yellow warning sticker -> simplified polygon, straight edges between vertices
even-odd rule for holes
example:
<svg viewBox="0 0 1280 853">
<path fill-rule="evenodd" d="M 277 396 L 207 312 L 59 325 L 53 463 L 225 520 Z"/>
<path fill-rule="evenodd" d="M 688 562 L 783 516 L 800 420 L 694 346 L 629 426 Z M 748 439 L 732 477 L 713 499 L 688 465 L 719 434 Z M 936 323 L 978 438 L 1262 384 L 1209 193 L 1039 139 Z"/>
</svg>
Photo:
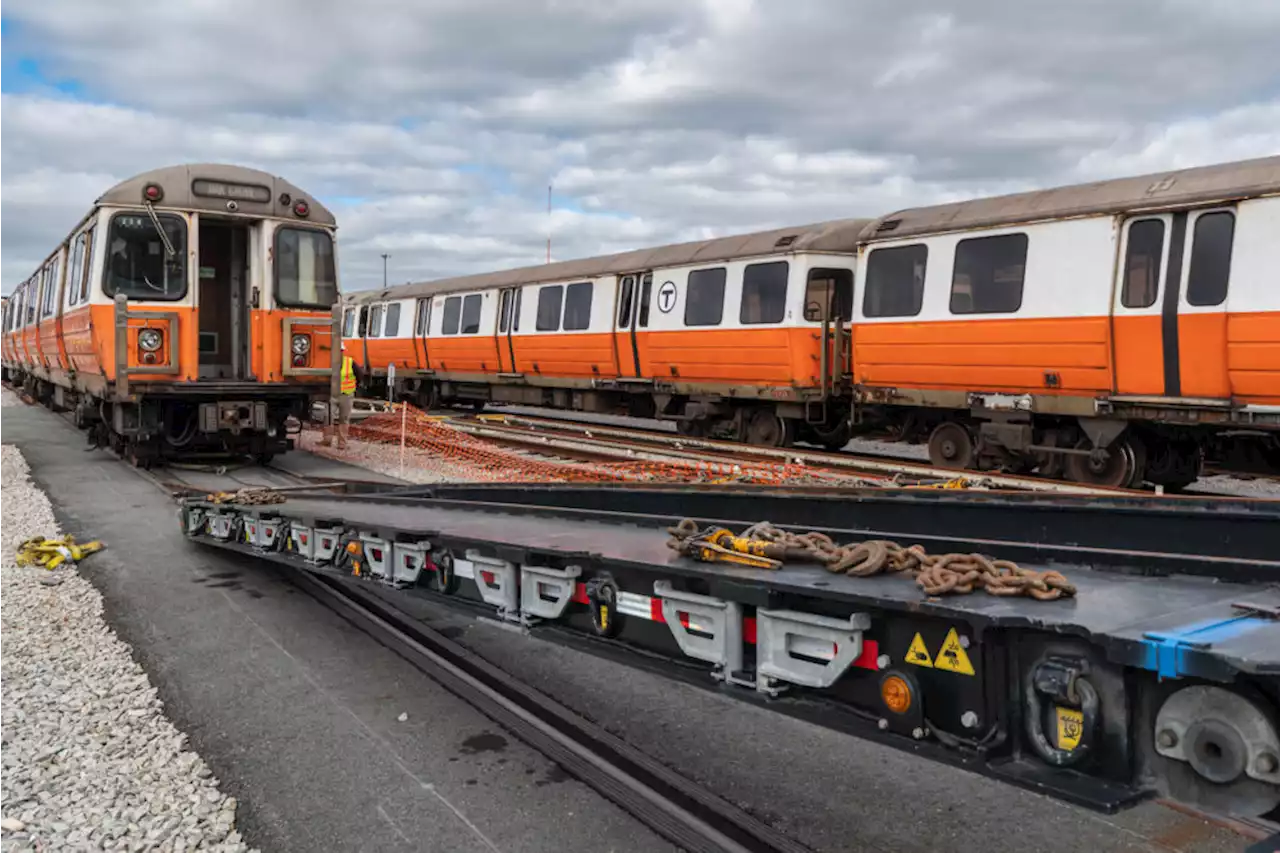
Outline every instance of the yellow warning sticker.
<svg viewBox="0 0 1280 853">
<path fill-rule="evenodd" d="M 932 668 L 934 664 L 920 633 L 916 633 L 912 641 L 906 654 L 906 662 L 919 666 Z"/>
<path fill-rule="evenodd" d="M 1070 752 L 1077 748 L 1081 740 L 1083 728 L 1083 716 L 1081 710 L 1059 706 L 1055 706 L 1057 725 L 1057 744 L 1059 749 Z"/>
<path fill-rule="evenodd" d="M 955 628 L 951 628 L 948 633 L 934 663 L 935 668 L 970 676 L 975 675 L 975 671 L 965 650 L 961 643 Z"/>
</svg>

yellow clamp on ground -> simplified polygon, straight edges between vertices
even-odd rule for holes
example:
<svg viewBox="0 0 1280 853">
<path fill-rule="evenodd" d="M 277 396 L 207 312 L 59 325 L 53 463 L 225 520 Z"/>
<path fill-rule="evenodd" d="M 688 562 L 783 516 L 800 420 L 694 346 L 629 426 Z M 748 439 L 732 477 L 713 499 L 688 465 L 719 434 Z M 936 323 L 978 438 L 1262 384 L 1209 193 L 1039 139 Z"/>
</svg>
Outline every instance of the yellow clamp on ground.
<svg viewBox="0 0 1280 853">
<path fill-rule="evenodd" d="M 925 484 L 917 484 L 905 487 L 911 489 L 965 489 L 970 487 L 970 481 L 964 477 L 958 477 L 941 483 Z"/>
<path fill-rule="evenodd" d="M 60 539 L 47 539 L 43 537 L 34 537 L 21 543 L 16 550 L 16 561 L 18 566 L 37 565 L 52 570 L 69 560 L 75 564 L 85 557 L 100 550 L 105 546 L 99 541 L 77 544 L 72 536 L 67 536 Z"/>
</svg>

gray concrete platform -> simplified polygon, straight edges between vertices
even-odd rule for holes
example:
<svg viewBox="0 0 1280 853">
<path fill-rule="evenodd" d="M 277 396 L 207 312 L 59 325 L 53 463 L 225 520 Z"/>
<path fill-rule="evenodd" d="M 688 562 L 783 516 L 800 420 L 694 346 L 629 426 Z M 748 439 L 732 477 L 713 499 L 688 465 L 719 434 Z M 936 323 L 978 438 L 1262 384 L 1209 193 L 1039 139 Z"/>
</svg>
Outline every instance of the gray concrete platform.
<svg viewBox="0 0 1280 853">
<path fill-rule="evenodd" d="M 241 804 L 239 826 L 249 843 L 266 851 L 659 851 L 672 847 L 540 755 L 519 743 L 401 659 L 289 584 L 279 573 L 191 546 L 182 536 L 173 503 L 130 468 L 101 451 L 85 452 L 83 437 L 65 421 L 41 409 L 11 407 L 3 411 L 2 441 L 20 448 L 68 534 L 108 544 L 81 569 L 102 592 L 109 621 L 151 676 L 170 717 Z"/>
<path fill-rule="evenodd" d="M 173 507 L 153 488 L 106 454 L 82 452 L 79 434 L 43 410 L 9 408 L 3 414 L 3 440 L 21 447 L 70 533 L 103 537 L 109 548 L 84 566 L 107 600 L 110 617 L 156 683 L 171 715 L 243 805 L 242 829 L 265 850 L 643 850 L 664 848 L 662 842 L 430 683 L 414 670 L 280 579 L 276 569 L 255 561 L 241 564 L 183 541 Z M 1246 842 L 1235 834 L 1150 803 L 1116 816 L 1104 816 L 756 708 L 722 696 L 504 630 L 426 603 L 415 614 L 651 754 L 820 851 L 941 851 L 1105 853 L 1222 853 L 1244 849 Z"/>
</svg>

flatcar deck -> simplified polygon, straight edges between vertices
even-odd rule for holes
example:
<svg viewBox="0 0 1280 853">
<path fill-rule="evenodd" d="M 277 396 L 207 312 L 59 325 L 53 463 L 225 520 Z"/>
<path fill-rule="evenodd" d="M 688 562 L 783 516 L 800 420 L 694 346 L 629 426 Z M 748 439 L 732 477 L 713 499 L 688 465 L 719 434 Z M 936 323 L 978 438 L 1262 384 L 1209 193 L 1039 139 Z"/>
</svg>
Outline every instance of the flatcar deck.
<svg viewBox="0 0 1280 853">
<path fill-rule="evenodd" d="M 1192 805 L 1242 814 L 1264 814 L 1280 806 L 1280 766 L 1268 771 L 1280 744 L 1274 721 L 1280 692 L 1280 564 L 1271 546 L 1280 527 L 1280 502 L 1179 501 L 952 494 L 909 495 L 777 489 L 443 486 L 333 495 L 293 494 L 281 503 L 240 507 L 187 501 L 182 523 L 192 539 L 306 569 L 370 582 L 388 594 L 418 594 L 489 610 L 501 620 L 629 662 L 695 678 L 775 709 L 887 742 L 1094 807 L 1113 810 L 1157 791 Z M 903 545 L 923 540 L 930 553 L 977 552 L 1067 574 L 1078 594 L 1053 601 L 972 593 L 928 598 L 909 577 L 890 574 L 854 578 L 802 563 L 771 570 L 695 561 L 668 548 L 666 527 L 682 517 L 739 528 L 764 516 L 795 529 L 820 529 L 842 543 L 894 535 Z M 1182 739 L 1230 751 L 1238 738 L 1241 765 L 1206 770 Z M 1215 727 L 1197 728 L 1191 712 L 1213 717 Z M 1139 532 L 1134 547 L 1120 548 L 1124 530 Z"/>
</svg>

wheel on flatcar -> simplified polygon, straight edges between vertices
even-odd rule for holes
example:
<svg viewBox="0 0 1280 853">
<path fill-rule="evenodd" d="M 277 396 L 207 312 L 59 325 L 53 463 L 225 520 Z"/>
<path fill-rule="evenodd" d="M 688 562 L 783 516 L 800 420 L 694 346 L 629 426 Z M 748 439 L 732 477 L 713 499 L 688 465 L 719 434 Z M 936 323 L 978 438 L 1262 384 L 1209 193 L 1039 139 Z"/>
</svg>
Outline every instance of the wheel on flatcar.
<svg viewBox="0 0 1280 853">
<path fill-rule="evenodd" d="M 748 414 L 745 420 L 744 438 L 748 443 L 768 447 L 789 447 L 795 440 L 795 423 L 792 419 L 781 417 L 773 409 L 762 408 Z"/>
<path fill-rule="evenodd" d="M 1090 452 L 1067 454 L 1065 467 L 1069 479 L 1094 486 L 1116 488 L 1135 488 L 1141 485 L 1145 478 L 1147 456 L 1145 444 L 1133 436 L 1124 436 L 1117 439 L 1107 448 L 1094 448 L 1089 439 L 1084 438 L 1076 445 L 1076 450 Z"/>
</svg>

